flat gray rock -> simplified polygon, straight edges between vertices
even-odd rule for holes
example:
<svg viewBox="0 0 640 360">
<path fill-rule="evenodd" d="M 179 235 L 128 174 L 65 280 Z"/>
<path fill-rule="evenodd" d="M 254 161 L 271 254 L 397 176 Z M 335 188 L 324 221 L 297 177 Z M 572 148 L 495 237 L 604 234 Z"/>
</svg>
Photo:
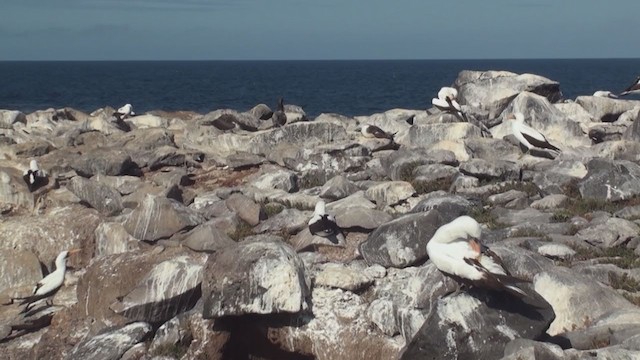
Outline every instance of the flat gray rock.
<svg viewBox="0 0 640 360">
<path fill-rule="evenodd" d="M 637 106 L 637 101 L 616 99 L 592 96 L 580 96 L 576 98 L 576 103 L 583 107 L 586 111 L 594 117 L 596 121 L 605 122 L 615 122 L 621 114 Z"/>
<path fill-rule="evenodd" d="M 621 160 L 617 161 L 613 161 L 605 159 L 593 159 L 587 163 L 588 172 L 584 179 L 579 182 L 578 186 L 580 193 L 583 198 L 592 198 L 610 201 L 616 201 L 630 198 L 640 195 L 640 166 L 633 162 Z"/>
<path fill-rule="evenodd" d="M 354 183 L 348 180 L 342 175 L 337 175 L 325 183 L 321 188 L 319 196 L 322 198 L 330 200 L 336 200 L 344 198 L 360 190 Z"/>
<path fill-rule="evenodd" d="M 461 163 L 459 169 L 463 174 L 475 177 L 481 180 L 519 180 L 520 176 L 520 168 L 517 163 L 500 160 L 491 160 L 491 161 L 480 159 L 471 159 L 471 160 Z"/>
<path fill-rule="evenodd" d="M 212 252 L 218 251 L 236 243 L 224 232 L 216 227 L 213 222 L 206 222 L 196 227 L 186 234 L 184 238 L 181 242 L 183 245 L 195 251 Z"/>
<path fill-rule="evenodd" d="M 259 221 L 266 219 L 266 214 L 260 204 L 258 204 L 248 197 L 239 193 L 234 193 L 225 200 L 225 203 L 229 209 L 236 213 L 239 217 L 253 227 L 261 222 Z"/>
<path fill-rule="evenodd" d="M 84 202 L 88 204 L 106 216 L 116 215 L 124 209 L 120 193 L 115 189 L 101 183 L 77 176 L 67 183 L 67 188 Z"/>
<path fill-rule="evenodd" d="M 103 360 L 118 360 L 129 348 L 143 340 L 146 336 L 152 332 L 152 328 L 149 324 L 142 322 L 136 322 L 101 334 L 80 342 L 69 353 L 67 359 L 72 360 L 98 359 Z"/>
<path fill-rule="evenodd" d="M 378 208 L 382 208 L 385 206 L 393 206 L 411 197 L 415 194 L 415 190 L 410 183 L 403 181 L 392 181 L 388 182 L 384 182 L 370 187 L 365 191 L 365 196 L 372 201 L 376 203 Z"/>
<path fill-rule="evenodd" d="M 343 229 L 349 229 L 354 228 L 359 229 L 372 230 L 392 220 L 394 218 L 384 211 L 362 207 L 352 207 L 348 208 L 342 208 L 335 211 L 336 224 Z"/>
</svg>

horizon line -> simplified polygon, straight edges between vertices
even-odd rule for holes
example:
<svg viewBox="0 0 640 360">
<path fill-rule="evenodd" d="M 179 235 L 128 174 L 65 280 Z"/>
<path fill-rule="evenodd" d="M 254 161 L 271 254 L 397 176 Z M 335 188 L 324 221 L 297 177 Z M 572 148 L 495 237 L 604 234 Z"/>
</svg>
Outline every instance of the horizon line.
<svg viewBox="0 0 640 360">
<path fill-rule="evenodd" d="M 354 61 L 495 61 L 512 60 L 510 61 L 525 60 L 640 60 L 640 57 L 599 57 L 565 58 L 561 57 L 555 58 L 532 58 L 519 57 L 515 58 L 437 58 L 427 59 L 423 58 L 407 59 L 395 59 L 391 58 L 385 59 L 369 59 L 365 58 L 359 59 L 45 59 L 15 59 L 11 60 L 7 59 L 0 59 L 0 62 L 302 62 L 325 61 L 343 62 Z"/>
</svg>

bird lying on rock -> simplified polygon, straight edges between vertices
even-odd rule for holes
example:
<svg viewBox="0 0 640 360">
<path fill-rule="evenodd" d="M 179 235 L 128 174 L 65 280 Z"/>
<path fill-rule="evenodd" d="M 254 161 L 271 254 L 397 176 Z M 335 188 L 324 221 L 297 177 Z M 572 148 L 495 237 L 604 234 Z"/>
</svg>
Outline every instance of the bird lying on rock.
<svg viewBox="0 0 640 360">
<path fill-rule="evenodd" d="M 16 300 L 21 300 L 20 305 L 26 304 L 26 307 L 22 310 L 22 314 L 28 311 L 33 303 L 42 299 L 53 296 L 63 284 L 66 271 L 66 261 L 69 255 L 79 252 L 81 249 L 74 249 L 67 251 L 62 251 L 56 258 L 55 263 L 56 269 L 41 280 L 35 285 L 32 295 L 21 298 L 13 298 L 12 303 Z"/>
<path fill-rule="evenodd" d="M 429 241 L 426 248 L 429 258 L 440 271 L 460 283 L 465 285 L 481 287 L 492 290 L 503 291 L 518 297 L 524 297 L 528 295 L 515 284 L 525 281 L 514 277 L 513 277 L 505 267 L 501 259 L 491 250 L 480 242 L 481 228 L 476 220 L 468 216 L 460 216 L 451 222 L 440 227 Z"/>
<path fill-rule="evenodd" d="M 594 97 L 600 97 L 613 98 L 617 98 L 619 97 L 611 92 L 612 91 L 598 90 L 600 91 L 595 91 L 593 94 Z"/>
<path fill-rule="evenodd" d="M 327 213 L 325 209 L 325 203 L 323 200 L 319 200 L 316 205 L 314 213 L 308 224 L 309 231 L 313 235 L 327 238 L 334 243 L 340 243 L 344 241 L 344 236 L 341 230 L 336 223 L 335 217 L 332 215 Z"/>
<path fill-rule="evenodd" d="M 392 141 L 394 141 L 394 137 L 396 133 L 391 134 L 386 132 L 380 128 L 374 125 L 363 125 L 360 129 L 361 132 L 364 137 L 369 138 L 381 138 L 388 139 Z"/>
<path fill-rule="evenodd" d="M 618 96 L 623 96 L 631 94 L 639 94 L 640 92 L 640 76 L 638 76 L 633 84 L 628 87 L 622 92 Z"/>
<path fill-rule="evenodd" d="M 527 148 L 526 155 L 532 148 L 545 149 L 551 150 L 556 152 L 560 152 L 560 149 L 550 143 L 542 133 L 526 125 L 524 121 L 524 115 L 521 113 L 515 113 L 506 115 L 506 120 L 511 123 L 511 129 L 513 134 L 520 143 Z"/>
<path fill-rule="evenodd" d="M 46 185 L 48 181 L 46 173 L 42 170 L 40 168 L 36 160 L 32 159 L 30 163 L 29 169 L 23 172 L 23 178 L 30 192 L 32 192 L 37 189 L 44 185 Z"/>
</svg>

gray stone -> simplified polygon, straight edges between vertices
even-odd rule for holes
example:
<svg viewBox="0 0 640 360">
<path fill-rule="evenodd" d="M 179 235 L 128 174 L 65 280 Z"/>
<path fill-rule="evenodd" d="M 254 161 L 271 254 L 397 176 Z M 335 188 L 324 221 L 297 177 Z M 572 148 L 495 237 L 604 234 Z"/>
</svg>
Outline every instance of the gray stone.
<svg viewBox="0 0 640 360">
<path fill-rule="evenodd" d="M 315 275 L 315 281 L 314 286 L 324 286 L 346 290 L 355 292 L 363 290 L 373 283 L 373 279 L 360 271 L 337 263 L 328 263 L 321 266 L 317 273 Z"/>
<path fill-rule="evenodd" d="M 435 209 L 427 212 L 406 215 L 384 224 L 372 232 L 365 241 L 359 244 L 359 252 L 369 264 L 379 264 L 386 267 L 394 267 L 403 268 L 425 260 L 427 257 L 426 244 L 436 231 L 444 222 L 440 214 Z"/>
<path fill-rule="evenodd" d="M 519 199 L 527 198 L 529 196 L 525 192 L 512 189 L 506 192 L 492 195 L 487 198 L 488 202 L 495 205 L 503 205 L 513 201 Z"/>
<path fill-rule="evenodd" d="M 321 188 L 319 196 L 322 198 L 332 200 L 336 200 L 344 198 L 360 190 L 354 183 L 348 180 L 342 175 L 337 175 L 325 183 Z"/>
<path fill-rule="evenodd" d="M 588 172 L 585 178 L 578 183 L 579 192 L 583 198 L 592 198 L 610 201 L 617 201 L 631 198 L 640 194 L 640 166 L 629 161 L 620 160 L 614 161 L 603 159 L 593 159 L 587 163 Z"/>
<path fill-rule="evenodd" d="M 588 96 L 580 96 L 576 98 L 576 103 L 583 107 L 586 111 L 594 117 L 596 121 L 605 122 L 615 122 L 621 114 L 634 108 L 638 104 L 634 101 L 622 100 L 602 97 Z"/>
<path fill-rule="evenodd" d="M 343 126 L 324 122 L 300 122 L 268 131 L 257 132 L 249 141 L 246 149 L 238 149 L 252 152 L 258 154 L 265 154 L 271 152 L 277 146 L 284 144 L 289 144 L 297 146 L 299 148 L 304 147 L 308 149 L 312 149 L 319 144 L 325 144 L 342 140 L 347 138 L 346 132 Z"/>
<path fill-rule="evenodd" d="M 542 255 L 546 257 L 558 259 L 567 259 L 573 257 L 577 252 L 570 247 L 563 244 L 557 244 L 553 243 L 551 244 L 546 244 L 538 247 L 537 252 Z"/>
<path fill-rule="evenodd" d="M 394 217 L 383 211 L 362 207 L 350 207 L 348 208 L 340 208 L 334 212 L 337 225 L 342 229 L 359 229 L 372 230 L 392 220 Z"/>
<path fill-rule="evenodd" d="M 254 154 L 246 152 L 236 152 L 227 156 L 224 162 L 226 165 L 233 169 L 240 169 L 252 167 L 257 166 L 265 162 L 265 158 L 261 156 Z"/>
<path fill-rule="evenodd" d="M 640 205 L 635 205 L 637 206 L 632 206 L 626 207 L 618 211 L 613 214 L 617 217 L 622 218 L 628 220 L 633 220 L 640 219 Z"/>
<path fill-rule="evenodd" d="M 259 224 L 261 220 L 267 219 L 265 211 L 264 210 L 261 205 L 256 203 L 248 197 L 239 193 L 235 193 L 225 200 L 225 203 L 229 209 L 237 213 L 240 218 L 252 226 Z"/>
<path fill-rule="evenodd" d="M 598 224 L 591 224 L 587 227 L 579 230 L 576 236 L 588 243 L 595 246 L 608 247 L 612 247 L 623 244 L 633 237 L 637 236 L 640 232 L 640 226 L 628 220 L 616 218 L 608 218 L 605 222 Z"/>
<path fill-rule="evenodd" d="M 274 112 L 265 104 L 262 104 L 262 103 L 255 106 L 251 109 L 247 111 L 255 117 L 261 120 L 269 120 Z"/>
<path fill-rule="evenodd" d="M 537 75 L 529 74 L 517 74 L 505 71 L 474 71 L 464 70 L 459 73 L 453 86 L 459 90 L 458 100 L 463 105 L 468 105 L 489 111 L 488 118 L 494 118 L 498 116 L 511 101 L 514 98 L 521 92 L 526 91 L 534 93 L 545 97 L 551 102 L 557 102 L 562 96 L 560 89 L 559 83 Z"/>
<path fill-rule="evenodd" d="M 303 264 L 292 248 L 285 244 L 277 242 L 267 241 L 255 242 L 245 241 L 234 246 L 226 248 L 209 256 L 203 272 L 202 294 L 204 301 L 203 318 L 215 318 L 231 315 L 281 313 L 279 312 L 295 313 L 306 309 L 309 292 Z"/>
<path fill-rule="evenodd" d="M 472 124 L 459 122 L 459 123 L 432 124 L 424 125 L 415 125 L 410 128 L 406 136 L 403 138 L 398 137 L 397 142 L 400 144 L 411 147 L 423 147 L 431 145 L 443 140 L 461 140 L 476 137 L 481 137 L 481 132 L 480 128 Z"/>
<path fill-rule="evenodd" d="M 35 202 L 34 196 L 29 189 L 24 181 L 22 172 L 15 168 L 11 167 L 0 167 L 0 203 L 12 205 L 18 207 L 23 207 L 27 209 L 33 209 Z"/>
<path fill-rule="evenodd" d="M 511 341 L 505 346 L 504 353 L 505 357 L 501 360 L 512 359 L 514 360 L 519 359 L 523 360 L 529 358 L 534 359 L 557 360 L 561 360 L 565 358 L 562 348 L 555 344 L 536 341 L 528 339 L 516 338 Z"/>
<path fill-rule="evenodd" d="M 99 148 L 90 150 L 70 161 L 71 168 L 84 177 L 90 177 L 98 174 L 115 176 L 124 175 L 132 175 L 139 171 L 138 166 L 132 159 L 128 152 L 119 148 Z"/>
<path fill-rule="evenodd" d="M 411 211 L 412 213 L 429 211 L 436 208 L 438 211 L 444 218 L 452 220 L 459 216 L 470 213 L 471 211 L 477 204 L 459 195 L 451 195 L 446 192 L 443 191 L 439 192 L 433 192 L 424 197 Z"/>
<path fill-rule="evenodd" d="M 153 323 L 166 321 L 180 313 L 192 308 L 200 296 L 200 284 L 202 280 L 202 262 L 186 256 L 182 256 L 158 263 L 145 275 L 134 289 L 121 299 L 111 304 L 110 308 L 115 312 L 135 321 L 145 321 Z"/>
<path fill-rule="evenodd" d="M 512 160 L 514 161 L 518 159 L 521 153 L 519 147 L 500 138 L 469 138 L 464 141 L 465 146 L 473 158 L 477 158 L 491 161 L 497 159 L 507 160 Z"/>
<path fill-rule="evenodd" d="M 615 123 L 598 123 L 589 127 L 588 136 L 594 144 L 596 144 L 608 141 L 617 141 L 623 139 L 623 135 L 626 133 L 629 128 L 629 126 L 623 124 Z M 624 140 L 634 140 L 629 138 Z"/>
<path fill-rule="evenodd" d="M 185 246 L 195 251 L 210 252 L 215 252 L 235 244 L 235 242 L 228 235 L 218 228 L 211 222 L 206 222 L 196 227 L 187 233 L 181 243 Z"/>
<path fill-rule="evenodd" d="M 298 176 L 294 172 L 286 170 L 280 169 L 267 172 L 263 174 L 256 180 L 252 182 L 253 186 L 259 189 L 278 189 L 283 190 L 287 192 L 294 192 L 298 190 Z"/>
<path fill-rule="evenodd" d="M 636 110 L 634 115 L 636 116 L 631 120 L 633 121 L 632 125 L 627 128 L 622 137 L 625 140 L 640 141 L 640 110 Z"/>
<path fill-rule="evenodd" d="M 372 301 L 367 310 L 367 316 L 370 321 L 377 326 L 378 329 L 388 336 L 394 336 L 400 332 L 394 317 L 394 304 L 392 301 L 384 299 L 376 299 Z"/>
<path fill-rule="evenodd" d="M 540 210 L 546 210 L 555 209 L 560 207 L 564 205 L 569 199 L 566 195 L 562 194 L 552 194 L 546 196 L 543 198 L 532 202 L 530 206 L 533 208 Z"/>
<path fill-rule="evenodd" d="M 312 215 L 311 212 L 303 211 L 296 209 L 285 209 L 273 216 L 263 221 L 254 228 L 255 233 L 272 232 L 278 232 L 283 231 L 287 234 L 293 234 L 298 232 L 307 227 L 308 222 Z"/>
<path fill-rule="evenodd" d="M 19 122 L 26 124 L 27 123 L 27 119 L 25 114 L 19 111 L 13 110 L 0 110 L 0 128 L 4 128 L 8 129 L 12 128 L 12 125 Z"/>
<path fill-rule="evenodd" d="M 390 206 L 395 205 L 411 197 L 415 194 L 415 190 L 410 183 L 403 181 L 392 181 L 390 182 L 384 182 L 370 187 L 366 190 L 365 195 L 367 198 L 376 203 L 379 208 L 383 208 L 385 206 Z"/>
<path fill-rule="evenodd" d="M 104 360 L 118 360 L 130 348 L 134 345 L 142 341 L 146 336 L 152 332 L 152 328 L 149 324 L 141 322 L 136 322 L 101 334 L 85 340 L 75 345 L 66 358 L 70 360 L 83 360 L 87 359 Z"/>
<path fill-rule="evenodd" d="M 521 210 L 510 210 L 498 207 L 491 211 L 490 213 L 496 217 L 496 222 L 512 226 L 524 223 L 549 223 L 552 215 L 548 213 L 544 213 L 532 208 L 529 208 Z"/>
<path fill-rule="evenodd" d="M 428 164 L 416 167 L 413 173 L 415 181 L 426 183 L 442 182 L 445 184 L 450 184 L 454 178 L 460 175 L 460 173 L 455 167 L 447 165 L 441 164 Z"/>
<path fill-rule="evenodd" d="M 122 202 L 120 193 L 116 190 L 108 186 L 101 183 L 76 176 L 67 184 L 67 188 L 80 199 L 103 214 L 107 216 L 115 215 L 121 212 L 124 208 Z"/>
<path fill-rule="evenodd" d="M 123 253 L 141 248 L 139 240 L 129 234 L 121 223 L 117 222 L 101 222 L 96 228 L 94 233 L 96 240 L 96 256 L 102 256 Z"/>
<path fill-rule="evenodd" d="M 473 176 L 482 180 L 492 180 L 496 179 L 503 180 L 519 180 L 520 176 L 520 168 L 516 163 L 500 160 L 495 160 L 489 161 L 481 159 L 472 159 L 462 163 L 459 168 L 463 174 Z"/>
<path fill-rule="evenodd" d="M 204 217 L 189 208 L 174 200 L 152 195 L 146 195 L 142 203 L 130 213 L 125 216 L 123 224 L 128 233 L 140 240 L 151 241 L 156 241 L 163 238 L 168 238 L 172 235 L 181 230 L 192 228 L 204 222 Z"/>
<path fill-rule="evenodd" d="M 7 249 L 0 249 L 0 294 L 5 293 L 8 289 L 26 286 L 31 290 L 33 285 L 42 279 L 43 276 L 40 262 L 36 255 L 30 251 Z"/>
<path fill-rule="evenodd" d="M 529 296 L 519 299 L 474 288 L 458 295 L 445 297 L 436 301 L 432 310 L 419 331 L 407 345 L 400 359 L 412 359 L 428 357 L 436 359 L 495 359 L 502 356 L 507 343 L 515 338 L 536 339 L 542 336 L 555 317 L 554 310 L 543 298 L 534 292 L 530 292 Z"/>
</svg>

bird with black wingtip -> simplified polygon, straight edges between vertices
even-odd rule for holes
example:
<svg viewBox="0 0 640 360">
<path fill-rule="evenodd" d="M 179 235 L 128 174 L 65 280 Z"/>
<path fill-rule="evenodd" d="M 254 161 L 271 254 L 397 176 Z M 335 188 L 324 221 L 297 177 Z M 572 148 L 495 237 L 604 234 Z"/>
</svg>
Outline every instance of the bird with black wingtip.
<svg viewBox="0 0 640 360">
<path fill-rule="evenodd" d="M 624 96 L 632 94 L 640 94 L 640 76 L 638 76 L 632 85 L 631 85 L 619 94 L 619 96 Z"/>
<path fill-rule="evenodd" d="M 429 258 L 439 271 L 463 285 L 472 286 L 498 291 L 502 291 L 520 298 L 526 297 L 527 293 L 520 288 L 518 284 L 526 281 L 512 276 L 503 263 L 502 259 L 480 241 L 482 230 L 480 224 L 470 216 L 461 216 L 450 222 L 440 227 L 429 241 L 426 247 Z"/>
<path fill-rule="evenodd" d="M 313 235 L 323 237 L 328 239 L 332 242 L 337 244 L 343 242 L 344 242 L 344 236 L 333 215 L 327 213 L 325 207 L 325 203 L 323 200 L 319 200 L 316 204 L 313 216 L 308 223 L 309 232 Z"/>
<path fill-rule="evenodd" d="M 66 262 L 69 256 L 80 251 L 80 249 L 74 249 L 70 250 L 66 250 L 59 253 L 55 260 L 55 270 L 41 280 L 37 282 L 33 290 L 32 295 L 24 297 L 13 298 L 11 303 L 19 299 L 21 305 L 26 305 L 24 309 L 20 312 L 25 313 L 29 311 L 33 304 L 42 299 L 48 298 L 54 295 L 60 289 L 64 282 L 65 275 L 67 268 Z"/>
<path fill-rule="evenodd" d="M 30 192 L 32 192 L 45 185 L 49 182 L 45 171 L 40 168 L 36 160 L 32 159 L 30 163 L 29 169 L 23 172 L 23 178 Z"/>
<path fill-rule="evenodd" d="M 559 148 L 551 144 L 544 135 L 540 132 L 525 124 L 524 117 L 522 113 L 517 112 L 509 114 L 505 117 L 506 121 L 510 122 L 511 126 L 511 131 L 518 141 L 527 149 L 523 156 L 528 153 L 533 149 L 550 150 L 557 153 L 562 152 Z"/>
</svg>

